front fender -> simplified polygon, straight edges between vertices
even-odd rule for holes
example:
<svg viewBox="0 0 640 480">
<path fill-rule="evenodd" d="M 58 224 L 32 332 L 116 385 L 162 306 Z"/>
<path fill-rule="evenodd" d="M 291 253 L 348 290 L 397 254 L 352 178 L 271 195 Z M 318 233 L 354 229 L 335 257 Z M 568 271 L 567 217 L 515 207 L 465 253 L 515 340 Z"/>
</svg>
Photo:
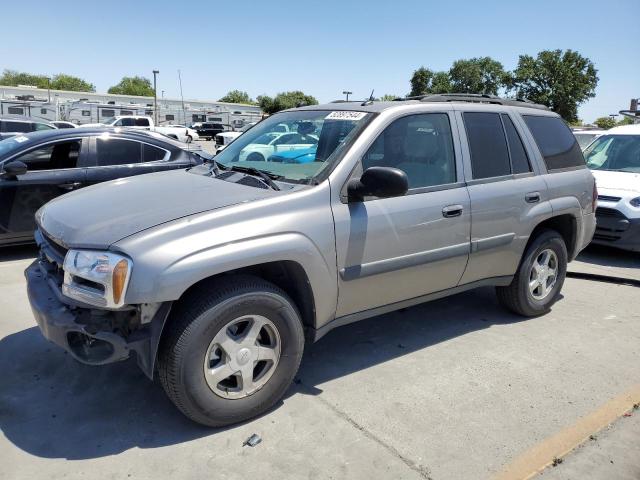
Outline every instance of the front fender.
<svg viewBox="0 0 640 480">
<path fill-rule="evenodd" d="M 135 280 L 143 280 L 145 272 L 137 278 L 133 278 L 125 299 L 129 304 L 163 302 L 179 299 L 188 288 L 200 281 L 218 274 L 246 267 L 277 261 L 292 261 L 298 263 L 306 272 L 313 293 L 316 309 L 316 323 L 322 324 L 332 319 L 335 314 L 337 295 L 337 282 L 335 268 L 331 268 L 318 248 L 309 238 L 299 233 L 289 232 L 252 238 L 215 246 L 191 253 L 175 260 L 164 268 L 145 277 L 153 280 L 149 283 L 138 284 Z"/>
</svg>

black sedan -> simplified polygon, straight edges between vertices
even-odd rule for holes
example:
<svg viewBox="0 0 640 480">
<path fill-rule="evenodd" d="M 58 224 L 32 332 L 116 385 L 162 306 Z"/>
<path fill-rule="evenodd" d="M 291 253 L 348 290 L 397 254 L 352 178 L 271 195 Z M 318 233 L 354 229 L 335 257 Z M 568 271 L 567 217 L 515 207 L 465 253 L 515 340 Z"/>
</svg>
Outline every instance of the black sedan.
<svg viewBox="0 0 640 480">
<path fill-rule="evenodd" d="M 201 163 L 211 157 L 197 147 L 175 141 L 158 133 L 121 129 L 91 128 L 82 128 L 42 131 L 19 135 L 0 142 L 0 246 L 32 242 L 35 225 L 34 214 L 45 203 L 64 193 L 104 181 L 165 170 L 185 168 Z"/>
</svg>

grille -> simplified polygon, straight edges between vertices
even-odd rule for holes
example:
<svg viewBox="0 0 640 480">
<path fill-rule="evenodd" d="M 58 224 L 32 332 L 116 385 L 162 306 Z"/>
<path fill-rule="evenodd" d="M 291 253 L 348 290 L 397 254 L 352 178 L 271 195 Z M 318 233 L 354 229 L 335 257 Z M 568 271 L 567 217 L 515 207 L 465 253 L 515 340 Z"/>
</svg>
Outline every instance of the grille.
<svg viewBox="0 0 640 480">
<path fill-rule="evenodd" d="M 625 215 L 623 214 L 619 211 L 615 209 L 603 207 L 598 207 L 596 210 L 596 216 L 605 217 L 611 217 L 615 218 L 626 219 Z"/>
<path fill-rule="evenodd" d="M 612 196 L 604 195 L 598 195 L 598 200 L 613 202 L 617 202 L 621 200 L 621 197 Z"/>
</svg>

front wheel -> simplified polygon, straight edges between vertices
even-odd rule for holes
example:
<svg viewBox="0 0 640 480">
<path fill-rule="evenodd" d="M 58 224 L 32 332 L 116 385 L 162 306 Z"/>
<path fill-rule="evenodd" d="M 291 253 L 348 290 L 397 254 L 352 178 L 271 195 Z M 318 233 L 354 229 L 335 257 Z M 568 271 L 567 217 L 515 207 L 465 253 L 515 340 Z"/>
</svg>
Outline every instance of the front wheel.
<svg viewBox="0 0 640 480">
<path fill-rule="evenodd" d="M 304 348 L 304 336 L 301 319 L 294 304 L 284 292 L 274 285 L 259 278 L 250 276 L 238 276 L 221 283 L 217 282 L 201 287 L 179 303 L 169 319 L 161 343 L 158 362 L 159 378 L 169 398 L 188 418 L 205 425 L 219 427 L 243 421 L 265 412 L 281 398 L 292 381 L 298 369 Z"/>
<path fill-rule="evenodd" d="M 521 261 L 519 268 L 510 285 L 505 287 L 496 287 L 496 291 L 499 302 L 508 309 L 520 315 L 531 317 L 546 314 L 557 300 L 566 276 L 568 256 L 565 242 L 561 235 L 553 230 L 543 230 L 529 245 Z"/>
</svg>

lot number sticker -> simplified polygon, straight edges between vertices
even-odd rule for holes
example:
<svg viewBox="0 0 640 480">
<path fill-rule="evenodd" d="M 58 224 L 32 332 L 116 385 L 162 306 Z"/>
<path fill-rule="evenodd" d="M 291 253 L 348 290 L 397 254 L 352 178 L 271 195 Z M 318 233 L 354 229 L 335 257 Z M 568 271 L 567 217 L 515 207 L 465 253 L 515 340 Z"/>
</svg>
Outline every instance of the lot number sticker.
<svg viewBox="0 0 640 480">
<path fill-rule="evenodd" d="M 345 120 L 356 121 L 360 120 L 366 116 L 366 112 L 346 111 L 334 111 L 325 117 L 325 120 Z"/>
<path fill-rule="evenodd" d="M 19 143 L 24 143 L 22 142 L 28 141 L 28 138 L 24 136 L 16 136 L 18 137 L 14 137 L 13 140 Z"/>
</svg>

